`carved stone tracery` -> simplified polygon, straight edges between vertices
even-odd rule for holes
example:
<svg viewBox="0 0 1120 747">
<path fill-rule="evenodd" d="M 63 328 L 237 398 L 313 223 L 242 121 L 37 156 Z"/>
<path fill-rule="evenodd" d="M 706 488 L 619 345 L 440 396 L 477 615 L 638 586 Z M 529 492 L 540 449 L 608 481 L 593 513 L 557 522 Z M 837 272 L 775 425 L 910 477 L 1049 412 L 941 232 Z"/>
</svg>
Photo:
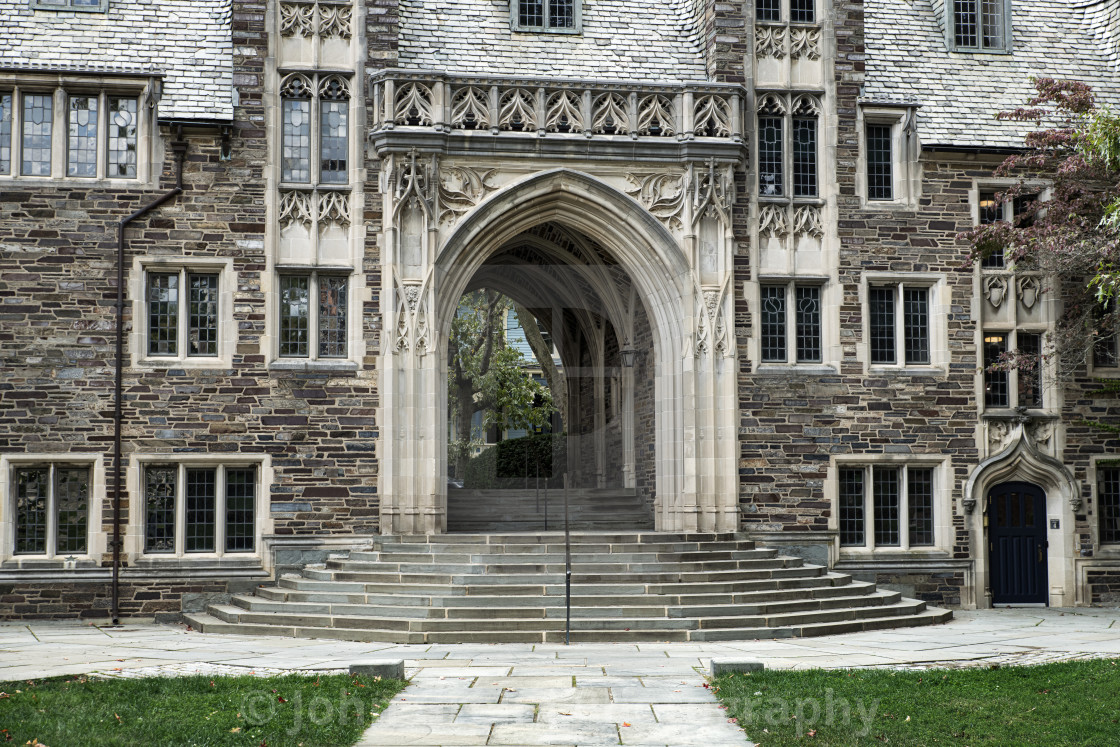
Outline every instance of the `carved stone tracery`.
<svg viewBox="0 0 1120 747">
<path fill-rule="evenodd" d="M 681 216 L 686 200 L 685 178 L 683 174 L 663 173 L 641 175 L 628 174 L 627 178 L 634 186 L 625 192 L 640 202 L 644 208 L 672 229 L 680 229 L 682 225 Z"/>
<path fill-rule="evenodd" d="M 757 58 L 766 58 L 783 59 L 786 53 L 785 48 L 787 29 L 781 26 L 761 26 L 755 29 L 755 52 Z"/>
</svg>

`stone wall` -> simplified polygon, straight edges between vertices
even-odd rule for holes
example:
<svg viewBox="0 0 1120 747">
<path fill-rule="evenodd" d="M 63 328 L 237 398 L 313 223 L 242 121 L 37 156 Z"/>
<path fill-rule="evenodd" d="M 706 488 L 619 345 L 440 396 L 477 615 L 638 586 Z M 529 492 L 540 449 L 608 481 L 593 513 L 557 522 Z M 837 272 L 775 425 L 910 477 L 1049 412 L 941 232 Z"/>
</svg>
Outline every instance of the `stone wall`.
<svg viewBox="0 0 1120 747">
<path fill-rule="evenodd" d="M 1091 597 L 1090 602 L 1094 604 L 1115 606 L 1120 603 L 1120 570 L 1089 570 L 1087 576 Z"/>
</svg>

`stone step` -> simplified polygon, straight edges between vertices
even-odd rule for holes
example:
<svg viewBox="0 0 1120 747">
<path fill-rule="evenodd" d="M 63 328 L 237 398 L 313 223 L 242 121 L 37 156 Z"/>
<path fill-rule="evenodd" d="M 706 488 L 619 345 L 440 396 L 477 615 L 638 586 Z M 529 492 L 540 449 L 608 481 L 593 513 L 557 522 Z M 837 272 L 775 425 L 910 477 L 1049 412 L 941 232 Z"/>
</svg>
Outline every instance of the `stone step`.
<svg viewBox="0 0 1120 747">
<path fill-rule="evenodd" d="M 329 571 L 376 573 L 393 572 L 415 574 L 425 573 L 448 574 L 565 573 L 565 558 L 549 556 L 550 562 L 470 562 L 460 563 L 444 562 L 434 563 L 412 562 L 373 562 L 349 560 L 330 560 L 326 562 L 324 570 Z M 614 562 L 577 562 L 574 558 L 571 567 L 585 573 L 639 573 L 677 571 L 722 571 L 798 567 L 801 563 L 800 558 L 782 557 L 739 560 L 684 561 L 678 562 L 667 561 L 627 562 L 621 560 Z"/>
<path fill-rule="evenodd" d="M 462 553 L 438 552 L 407 552 L 398 550 L 390 552 L 364 551 L 355 551 L 345 558 L 333 558 L 327 561 L 326 567 L 334 567 L 345 562 L 360 563 L 419 563 L 424 564 L 447 563 L 479 563 L 488 564 L 509 562 L 513 559 L 537 563 L 563 563 L 565 559 L 563 548 L 556 552 L 537 552 L 516 554 L 503 552 L 466 552 Z M 778 557 L 778 550 L 766 548 L 704 552 L 694 550 L 671 552 L 589 552 L 572 551 L 572 564 L 605 563 L 684 562 L 699 562 L 747 560 L 765 560 Z"/>
</svg>

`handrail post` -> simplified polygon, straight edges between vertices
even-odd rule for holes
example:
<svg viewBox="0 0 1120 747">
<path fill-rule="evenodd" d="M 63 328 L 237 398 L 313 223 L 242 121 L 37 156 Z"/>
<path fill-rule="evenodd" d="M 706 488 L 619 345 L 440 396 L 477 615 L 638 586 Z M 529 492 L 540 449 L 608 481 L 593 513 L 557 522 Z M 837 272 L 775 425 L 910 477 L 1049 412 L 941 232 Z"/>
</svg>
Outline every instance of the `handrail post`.
<svg viewBox="0 0 1120 747">
<path fill-rule="evenodd" d="M 566 593 L 566 614 L 565 645 L 570 645 L 571 611 L 571 560 L 569 514 L 569 499 L 568 492 L 569 476 L 566 471 L 563 482 L 564 488 L 564 520 L 565 542 L 565 571 Z"/>
</svg>

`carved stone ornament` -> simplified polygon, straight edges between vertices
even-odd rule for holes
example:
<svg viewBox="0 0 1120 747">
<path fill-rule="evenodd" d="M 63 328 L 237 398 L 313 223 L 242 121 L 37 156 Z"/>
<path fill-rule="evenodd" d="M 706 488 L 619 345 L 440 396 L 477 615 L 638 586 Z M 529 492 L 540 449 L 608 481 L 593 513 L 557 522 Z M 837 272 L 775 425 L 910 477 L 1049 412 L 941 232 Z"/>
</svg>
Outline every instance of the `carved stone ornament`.
<svg viewBox="0 0 1120 747">
<path fill-rule="evenodd" d="M 817 29 L 806 29 L 796 28 L 791 31 L 791 58 L 796 59 L 803 59 L 816 60 L 820 58 L 821 38 L 821 32 Z"/>
<path fill-rule="evenodd" d="M 1020 304 L 1027 310 L 1031 310 L 1037 302 L 1041 293 L 1040 279 L 1037 276 L 1029 275 L 1018 277 L 1018 295 Z"/>
<path fill-rule="evenodd" d="M 730 207 L 734 199 L 733 167 L 729 165 L 717 167 L 713 159 L 709 159 L 706 170 L 691 168 L 693 189 L 693 221 L 697 222 L 705 216 L 719 217 L 726 225 L 730 225 Z"/>
<path fill-rule="evenodd" d="M 720 355 L 726 355 L 728 351 L 728 339 L 722 306 L 722 292 L 715 290 L 705 290 L 701 295 L 701 302 L 697 311 L 698 319 L 694 355 L 698 357 L 710 351 Z"/>
<path fill-rule="evenodd" d="M 405 203 L 415 200 L 420 203 L 430 221 L 435 196 L 433 187 L 436 181 L 432 173 L 439 167 L 434 157 L 422 158 L 414 148 L 404 160 L 395 168 L 393 181 L 398 212 Z"/>
<path fill-rule="evenodd" d="M 451 166 L 439 168 L 438 194 L 441 211 L 440 221 L 452 222 L 476 206 L 488 195 L 497 188 L 489 182 L 497 169 L 490 169 L 482 171 L 466 166 Z"/>
<path fill-rule="evenodd" d="M 430 351 L 431 345 L 425 289 L 421 286 L 412 284 L 403 286 L 397 283 L 397 318 L 394 327 L 394 337 L 393 350 L 398 353 L 413 351 L 421 357 Z"/>
<path fill-rule="evenodd" d="M 1049 448 L 1054 432 L 1054 421 L 1037 419 L 1031 423 L 1028 429 L 1028 435 L 1031 439 L 1040 449 L 1045 450 Z"/>
<path fill-rule="evenodd" d="M 394 108 L 394 122 L 398 125 L 427 126 L 433 124 L 432 106 L 433 92 L 425 85 L 413 82 L 401 84 L 396 93 Z"/>
<path fill-rule="evenodd" d="M 1010 423 L 1005 420 L 996 420 L 988 422 L 988 451 L 991 455 L 1001 450 L 1007 439 L 1010 433 Z"/>
<path fill-rule="evenodd" d="M 997 275 L 988 277 L 985 281 L 984 286 L 984 294 L 990 304 L 997 309 L 1001 306 L 1006 297 L 1007 291 L 1007 281 L 1005 277 Z"/>
<path fill-rule="evenodd" d="M 627 178 L 634 186 L 625 191 L 639 202 L 645 209 L 664 223 L 671 229 L 678 229 L 682 227 L 681 214 L 684 207 L 686 195 L 685 183 L 683 174 L 663 173 L 643 175 L 628 174 Z"/>
<path fill-rule="evenodd" d="M 808 235 L 819 240 L 823 238 L 824 233 L 821 216 L 821 212 L 819 208 L 814 206 L 801 206 L 796 209 L 794 216 L 794 236 Z"/>
<path fill-rule="evenodd" d="M 312 202 L 313 196 L 311 192 L 297 190 L 282 193 L 279 211 L 279 222 L 282 229 L 295 224 L 301 224 L 309 231 L 315 221 Z"/>
<path fill-rule="evenodd" d="M 313 35 L 315 30 L 314 18 L 315 14 L 315 4 L 308 4 L 280 3 L 280 34 L 285 37 L 309 37 Z"/>
<path fill-rule="evenodd" d="M 756 57 L 781 59 L 785 58 L 785 45 L 787 29 L 783 26 L 761 26 L 755 29 L 755 49 Z"/>
<path fill-rule="evenodd" d="M 695 103 L 694 122 L 694 131 L 696 135 L 707 137 L 727 137 L 731 135 L 731 115 L 730 106 L 724 97 L 713 95 L 698 97 Z"/>
<path fill-rule="evenodd" d="M 788 234 L 785 206 L 781 205 L 767 204 L 760 207 L 759 216 L 759 234 L 760 238 L 768 237 L 781 239 Z"/>
<path fill-rule="evenodd" d="M 343 228 L 348 228 L 351 223 L 349 193 L 332 191 L 320 193 L 318 197 L 318 216 L 320 229 L 332 223 L 336 224 Z"/>
<path fill-rule="evenodd" d="M 349 40 L 352 34 L 352 9 L 350 5 L 319 5 L 319 11 L 320 15 L 319 34 L 324 37 L 336 37 Z"/>
<path fill-rule="evenodd" d="M 461 129 L 488 129 L 491 125 L 488 100 L 489 93 L 484 89 L 472 86 L 467 86 L 456 91 L 452 98 L 452 126 Z"/>
</svg>

